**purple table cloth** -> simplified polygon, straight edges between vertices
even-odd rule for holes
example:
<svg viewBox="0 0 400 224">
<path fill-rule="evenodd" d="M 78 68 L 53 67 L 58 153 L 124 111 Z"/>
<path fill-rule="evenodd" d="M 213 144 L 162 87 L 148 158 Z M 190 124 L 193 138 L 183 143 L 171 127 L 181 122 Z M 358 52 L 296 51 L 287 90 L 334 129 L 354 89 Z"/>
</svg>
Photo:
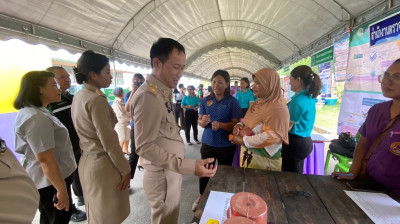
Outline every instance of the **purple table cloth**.
<svg viewBox="0 0 400 224">
<path fill-rule="evenodd" d="M 324 158 L 324 142 L 313 142 L 313 150 L 309 156 L 305 159 L 303 169 L 303 174 L 323 175 L 325 175 L 324 172 L 324 167 L 325 163 Z"/>
</svg>

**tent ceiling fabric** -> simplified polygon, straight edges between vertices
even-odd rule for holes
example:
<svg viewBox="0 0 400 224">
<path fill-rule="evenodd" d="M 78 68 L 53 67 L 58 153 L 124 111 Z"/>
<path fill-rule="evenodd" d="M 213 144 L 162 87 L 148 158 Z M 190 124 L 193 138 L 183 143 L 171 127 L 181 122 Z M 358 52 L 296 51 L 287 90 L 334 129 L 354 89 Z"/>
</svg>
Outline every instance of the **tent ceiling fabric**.
<svg viewBox="0 0 400 224">
<path fill-rule="evenodd" d="M 170 37 L 177 40 L 185 46 L 188 62 L 186 71 L 205 78 L 211 77 L 212 73 L 218 69 L 226 69 L 234 76 L 251 78 L 251 74 L 263 67 L 279 68 L 281 61 L 289 57 L 327 33 L 356 17 L 366 10 L 384 1 L 381 0 L 360 0 L 356 1 L 342 0 L 188 0 L 115 0 L 111 1 L 91 0 L 20 0 L 16 1 L 0 0 L 0 13 L 18 19 L 42 26 L 111 48 L 144 58 L 149 59 L 149 50 L 153 42 L 160 37 Z"/>
</svg>

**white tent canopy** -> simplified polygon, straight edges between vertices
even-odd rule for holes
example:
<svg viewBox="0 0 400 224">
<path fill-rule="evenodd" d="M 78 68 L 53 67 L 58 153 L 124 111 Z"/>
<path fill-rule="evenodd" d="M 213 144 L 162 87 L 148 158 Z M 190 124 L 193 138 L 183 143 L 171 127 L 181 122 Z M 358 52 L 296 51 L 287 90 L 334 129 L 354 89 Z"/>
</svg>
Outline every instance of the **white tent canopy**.
<svg viewBox="0 0 400 224">
<path fill-rule="evenodd" d="M 118 59 L 141 65 L 149 66 L 149 51 L 152 43 L 160 37 L 169 37 L 177 40 L 185 46 L 187 58 L 187 72 L 202 78 L 208 79 L 216 69 L 227 69 L 234 77 L 250 77 L 252 73 L 263 67 L 277 68 L 313 53 L 332 43 L 331 38 L 342 33 L 350 27 L 360 24 L 398 6 L 398 1 L 366 0 L 223 0 L 115 0 L 111 1 L 99 0 L 0 0 L 0 39 L 20 38 L 30 43 L 44 43 L 53 48 L 64 48 L 74 51 L 82 51 L 86 49 L 92 49 Z"/>
</svg>

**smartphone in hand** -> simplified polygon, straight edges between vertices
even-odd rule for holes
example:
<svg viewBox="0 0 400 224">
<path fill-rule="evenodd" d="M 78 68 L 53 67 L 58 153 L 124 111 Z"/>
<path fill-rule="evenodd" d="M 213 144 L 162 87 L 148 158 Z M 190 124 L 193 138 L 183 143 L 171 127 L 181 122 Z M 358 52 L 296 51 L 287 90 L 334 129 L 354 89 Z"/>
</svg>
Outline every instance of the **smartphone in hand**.
<svg viewBox="0 0 400 224">
<path fill-rule="evenodd" d="M 57 192 L 55 192 L 53 196 L 53 199 L 52 200 L 54 204 L 57 204 L 58 203 Z"/>
</svg>

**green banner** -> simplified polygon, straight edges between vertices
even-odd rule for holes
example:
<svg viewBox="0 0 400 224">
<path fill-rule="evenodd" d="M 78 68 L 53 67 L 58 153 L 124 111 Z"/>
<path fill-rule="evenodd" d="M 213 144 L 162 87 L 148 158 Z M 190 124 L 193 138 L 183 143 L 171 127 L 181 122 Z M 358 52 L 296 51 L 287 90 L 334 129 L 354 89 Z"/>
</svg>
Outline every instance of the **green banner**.
<svg viewBox="0 0 400 224">
<path fill-rule="evenodd" d="M 311 66 L 315 66 L 320 64 L 323 63 L 328 62 L 333 60 L 333 46 L 331 46 L 311 56 Z"/>
<path fill-rule="evenodd" d="M 105 88 L 107 89 L 103 89 L 106 96 L 108 100 L 109 101 L 113 101 L 115 100 L 115 96 L 113 94 L 113 89 L 109 88 Z"/>
</svg>

